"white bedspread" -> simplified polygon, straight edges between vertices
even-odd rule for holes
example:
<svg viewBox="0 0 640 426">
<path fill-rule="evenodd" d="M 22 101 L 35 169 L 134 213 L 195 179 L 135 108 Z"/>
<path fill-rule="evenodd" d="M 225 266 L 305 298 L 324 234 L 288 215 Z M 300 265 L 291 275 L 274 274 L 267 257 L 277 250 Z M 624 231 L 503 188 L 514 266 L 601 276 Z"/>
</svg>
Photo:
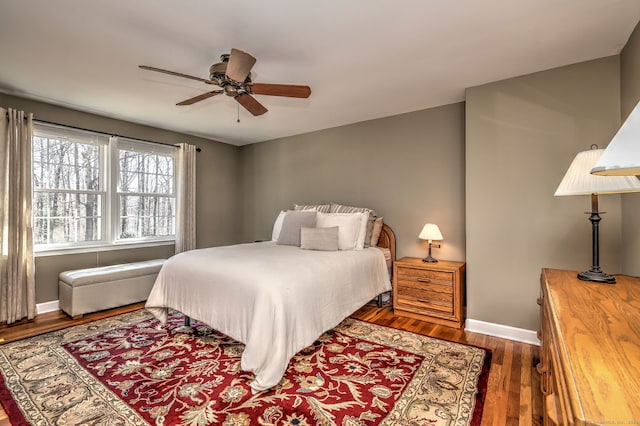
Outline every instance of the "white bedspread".
<svg viewBox="0 0 640 426">
<path fill-rule="evenodd" d="M 391 289 L 389 275 L 382 250 L 368 248 L 357 251 L 339 251 L 335 252 L 303 250 L 297 247 L 276 245 L 273 241 L 202 249 L 181 253 L 167 260 L 162 268 L 145 306 L 162 322 L 166 323 L 168 308 L 175 309 L 245 344 L 241 362 L 242 370 L 253 372 L 256 378 L 250 385 L 255 390 L 263 390 L 275 386 L 282 378 L 290 360 L 298 351 L 311 344 L 324 332 L 334 327 L 344 319 L 377 295 Z"/>
</svg>

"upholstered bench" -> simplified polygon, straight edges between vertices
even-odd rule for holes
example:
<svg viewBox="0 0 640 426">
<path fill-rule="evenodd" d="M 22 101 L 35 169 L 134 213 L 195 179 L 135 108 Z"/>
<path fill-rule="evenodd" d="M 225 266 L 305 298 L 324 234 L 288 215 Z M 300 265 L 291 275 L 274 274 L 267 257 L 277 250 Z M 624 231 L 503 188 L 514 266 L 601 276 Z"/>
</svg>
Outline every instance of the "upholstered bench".
<svg viewBox="0 0 640 426">
<path fill-rule="evenodd" d="M 165 259 L 158 259 L 146 261 L 85 269 L 66 271 L 59 274 L 59 308 L 72 317 L 77 318 L 86 313 L 122 306 L 146 300 Z"/>
</svg>

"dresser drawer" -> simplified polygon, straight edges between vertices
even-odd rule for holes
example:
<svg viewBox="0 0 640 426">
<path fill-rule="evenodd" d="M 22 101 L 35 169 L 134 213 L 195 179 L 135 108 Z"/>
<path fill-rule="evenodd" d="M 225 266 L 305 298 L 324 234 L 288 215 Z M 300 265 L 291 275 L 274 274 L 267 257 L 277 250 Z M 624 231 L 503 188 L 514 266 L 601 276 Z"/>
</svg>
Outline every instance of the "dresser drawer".
<svg viewBox="0 0 640 426">
<path fill-rule="evenodd" d="M 574 415 L 571 408 L 569 396 L 567 392 L 567 384 L 563 372 L 559 369 L 560 363 L 559 355 L 555 346 L 552 346 L 551 351 L 550 369 L 549 373 L 551 378 L 545 403 L 550 405 L 547 407 L 547 414 L 552 424 L 571 426 L 575 424 L 574 419 Z"/>
<path fill-rule="evenodd" d="M 541 391 L 543 396 L 544 418 L 544 424 L 548 426 L 569 426 L 575 424 L 569 397 L 567 393 L 567 384 L 563 372 L 560 368 L 561 363 L 557 345 L 559 336 L 556 333 L 551 323 L 551 314 L 548 306 L 543 304 L 542 332 L 541 336 L 545 339 L 541 341 L 541 367 L 539 371 L 541 374 Z M 541 301 L 544 303 L 544 296 Z"/>
</svg>

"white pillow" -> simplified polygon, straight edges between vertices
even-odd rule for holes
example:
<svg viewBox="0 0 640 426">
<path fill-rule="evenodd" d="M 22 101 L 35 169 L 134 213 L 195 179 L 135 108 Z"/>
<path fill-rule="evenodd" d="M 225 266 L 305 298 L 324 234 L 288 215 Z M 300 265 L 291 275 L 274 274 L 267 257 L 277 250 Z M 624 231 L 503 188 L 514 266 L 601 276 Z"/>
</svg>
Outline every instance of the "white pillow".
<svg viewBox="0 0 640 426">
<path fill-rule="evenodd" d="M 282 227 L 283 220 L 286 213 L 285 211 L 281 211 L 278 215 L 274 223 L 274 224 L 272 232 L 272 241 L 277 241 L 281 231 Z"/>
<path fill-rule="evenodd" d="M 367 214 L 363 213 L 326 213 L 318 212 L 316 226 L 325 228 L 338 226 L 338 250 L 352 250 L 362 248 L 364 244 L 364 237 L 366 233 L 366 222 L 368 218 Z"/>
</svg>

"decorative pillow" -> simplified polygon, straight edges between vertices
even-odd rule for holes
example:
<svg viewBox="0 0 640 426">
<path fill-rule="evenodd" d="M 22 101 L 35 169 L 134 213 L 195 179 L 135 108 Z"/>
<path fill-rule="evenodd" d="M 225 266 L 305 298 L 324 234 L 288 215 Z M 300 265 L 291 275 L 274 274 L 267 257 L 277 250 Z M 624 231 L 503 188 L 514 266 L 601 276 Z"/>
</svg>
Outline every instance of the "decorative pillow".
<svg viewBox="0 0 640 426">
<path fill-rule="evenodd" d="M 338 225 L 333 227 L 319 227 L 317 228 L 301 227 L 301 244 L 300 246 L 302 249 L 328 251 L 338 251 L 339 235 L 339 229 Z"/>
<path fill-rule="evenodd" d="M 315 211 L 287 211 L 283 219 L 282 228 L 277 240 L 277 244 L 282 245 L 287 245 L 300 246 L 300 229 L 303 227 L 315 227 L 318 213 Z"/>
<path fill-rule="evenodd" d="M 298 211 L 299 210 L 315 210 L 319 212 L 328 213 L 330 212 L 330 204 L 326 204 L 306 205 L 300 205 L 294 204 L 294 210 Z"/>
<path fill-rule="evenodd" d="M 371 209 L 364 207 L 359 207 L 349 206 L 338 204 L 331 202 L 330 205 L 330 213 L 351 213 L 362 212 L 368 214 L 369 223 L 367 225 L 367 233 L 365 237 L 365 242 L 364 247 L 370 247 L 371 234 L 373 229 L 373 221 L 375 220 L 376 216 L 375 212 Z"/>
<path fill-rule="evenodd" d="M 338 237 L 339 235 L 338 244 L 339 250 L 355 250 L 358 246 L 359 238 L 361 233 L 362 223 L 366 218 L 366 214 L 362 213 L 323 213 L 319 212 L 317 218 L 317 227 L 332 227 L 336 226 L 339 228 Z"/>
<path fill-rule="evenodd" d="M 274 223 L 274 224 L 272 232 L 272 241 L 277 241 L 281 231 L 282 227 L 283 220 L 286 213 L 285 211 L 280 211 Z"/>
<path fill-rule="evenodd" d="M 375 219 L 370 239 L 370 245 L 373 246 L 377 246 L 382 229 L 383 225 L 383 217 L 379 217 Z"/>
</svg>

